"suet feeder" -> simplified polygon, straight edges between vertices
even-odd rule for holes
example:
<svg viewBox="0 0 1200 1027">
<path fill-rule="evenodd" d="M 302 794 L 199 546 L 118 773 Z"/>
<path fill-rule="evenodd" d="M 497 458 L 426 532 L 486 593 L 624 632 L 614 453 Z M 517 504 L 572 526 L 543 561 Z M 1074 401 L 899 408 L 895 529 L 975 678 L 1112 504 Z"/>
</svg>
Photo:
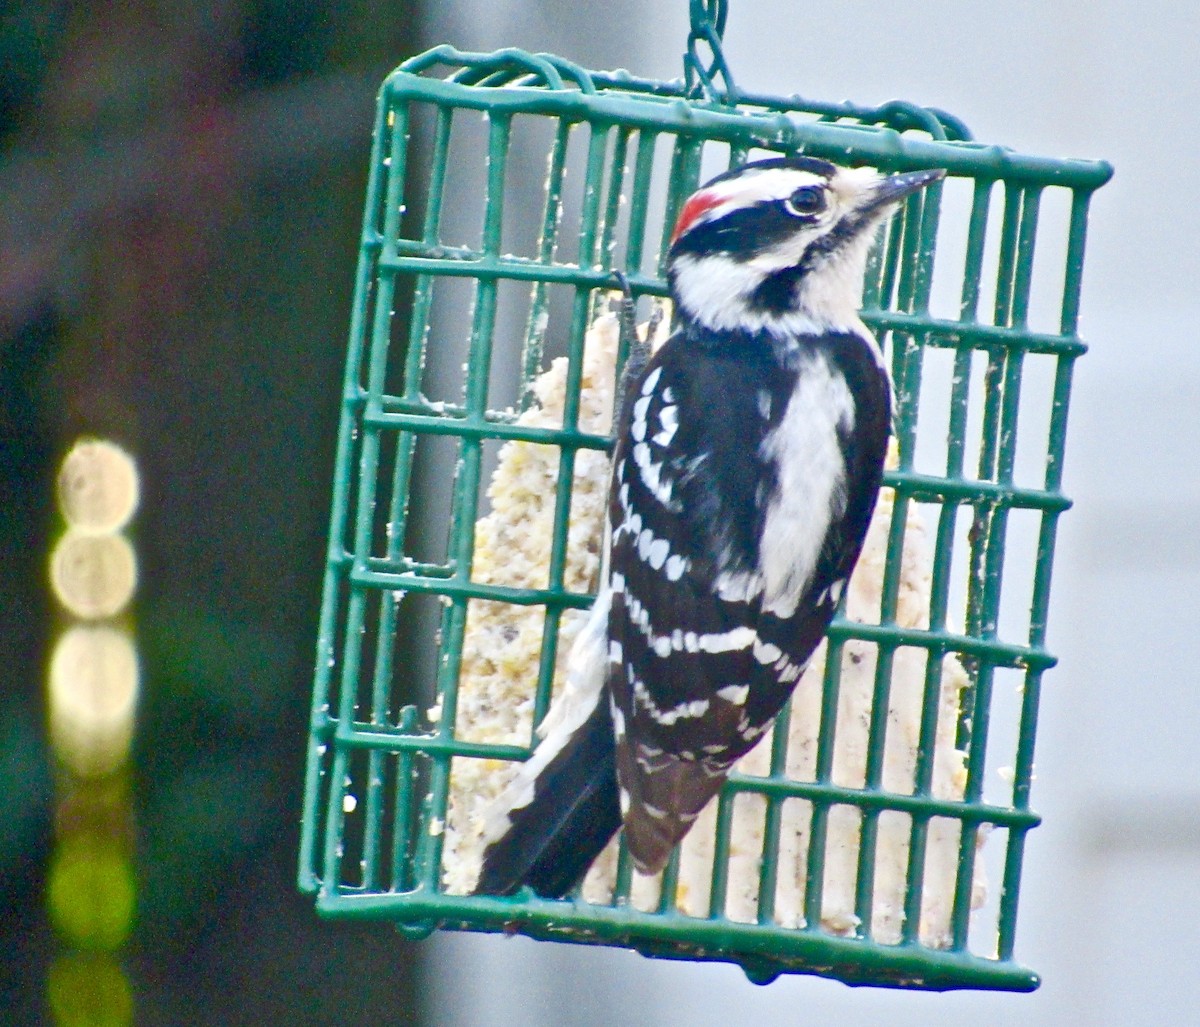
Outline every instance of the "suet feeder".
<svg viewBox="0 0 1200 1027">
<path fill-rule="evenodd" d="M 627 946 L 650 956 L 735 961 L 756 982 L 797 971 L 887 987 L 1033 990 L 1039 977 L 1013 959 L 1026 833 L 1039 822 L 1029 803 L 1042 676 L 1056 661 L 1044 645 L 1057 520 L 1070 504 L 1060 487 L 1073 363 L 1086 349 L 1076 332 L 1089 198 L 1112 174 L 1106 163 L 1033 157 L 973 141 L 960 120 L 904 101 L 871 108 L 738 91 L 720 50 L 726 3 L 694 0 L 684 81 L 663 82 L 583 69 L 557 56 L 510 50 L 478 55 L 440 46 L 403 63 L 380 89 L 343 391 L 307 770 L 299 882 L 326 916 L 386 920 L 414 939 L 439 928 L 521 933 L 542 939 Z M 836 618 L 806 712 L 812 752 L 808 772 L 794 776 L 788 749 L 798 707 L 766 739 L 761 770 L 733 773 L 714 807 L 702 897 L 685 896 L 678 853 L 649 902 L 638 900 L 624 853 L 601 899 L 582 890 L 565 900 L 471 896 L 453 885 L 447 837 L 456 768 L 496 768 L 528 757 L 566 646 L 565 626 L 592 598 L 571 583 L 573 494 L 611 440 L 582 414 L 586 341 L 621 270 L 645 309 L 667 292 L 661 266 L 675 212 L 701 179 L 750 159 L 796 152 L 891 172 L 944 167 L 946 182 L 911 199 L 883 233 L 867 275 L 862 317 L 879 336 L 896 381 L 895 458 L 884 479 L 888 509 L 870 615 Z M 525 735 L 515 743 L 481 740 L 463 725 L 464 656 L 473 617 L 482 609 L 515 610 L 534 626 L 535 656 L 525 669 Z M 489 513 L 484 493 L 505 445 L 551 455 L 548 489 L 520 501 L 540 505 L 547 519 L 540 584 L 478 572 L 478 521 Z M 864 755 L 850 778 L 838 770 L 850 675 L 869 673 L 856 717 Z M 555 416 L 530 419 L 548 385 L 545 357 L 559 354 Z M 886 773 L 889 750 L 907 730 L 913 758 L 900 785 Z M 951 791 L 934 782 L 950 693 Z M 535 189 L 540 210 L 521 218 L 512 196 Z M 910 678 L 910 723 L 897 713 L 900 673 Z M 447 223 L 474 216 L 475 238 L 447 237 Z M 749 874 L 749 908 L 734 909 L 735 878 Z M 897 908 L 885 923 L 878 908 L 890 874 Z M 749 863 L 737 817 L 757 819 Z M 906 536 L 928 524 L 928 545 L 914 558 Z M 883 854 L 884 837 L 900 838 L 899 856 Z M 909 595 L 907 560 L 923 584 Z M 916 620 L 896 611 L 917 601 Z"/>
</svg>

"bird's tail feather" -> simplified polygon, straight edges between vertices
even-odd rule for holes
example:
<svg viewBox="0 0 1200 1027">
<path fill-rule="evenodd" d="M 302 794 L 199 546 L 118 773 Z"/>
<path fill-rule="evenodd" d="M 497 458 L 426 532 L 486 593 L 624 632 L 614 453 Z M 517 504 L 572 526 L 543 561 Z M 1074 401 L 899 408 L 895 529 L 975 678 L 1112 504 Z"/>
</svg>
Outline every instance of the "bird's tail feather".
<svg viewBox="0 0 1200 1027">
<path fill-rule="evenodd" d="M 609 703 L 599 695 L 593 711 L 532 780 L 528 801 L 507 811 L 508 828 L 486 847 L 475 894 L 508 895 L 525 884 L 542 897 L 561 898 L 573 889 L 621 825 L 615 766 L 614 741 Z"/>
</svg>

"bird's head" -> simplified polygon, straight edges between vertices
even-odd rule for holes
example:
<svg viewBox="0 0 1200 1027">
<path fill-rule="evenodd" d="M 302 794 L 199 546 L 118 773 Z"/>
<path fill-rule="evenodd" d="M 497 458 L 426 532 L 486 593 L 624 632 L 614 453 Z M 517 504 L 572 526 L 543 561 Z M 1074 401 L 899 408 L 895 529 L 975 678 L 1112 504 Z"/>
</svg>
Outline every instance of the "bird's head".
<svg viewBox="0 0 1200 1027">
<path fill-rule="evenodd" d="M 679 313 L 716 331 L 776 329 L 787 333 L 852 329 L 857 324 L 866 260 L 877 227 L 904 197 L 943 176 L 941 169 L 886 176 L 870 168 L 846 168 L 808 156 L 753 162 L 714 178 L 685 201 L 675 227 L 668 259 L 668 278 Z"/>
</svg>

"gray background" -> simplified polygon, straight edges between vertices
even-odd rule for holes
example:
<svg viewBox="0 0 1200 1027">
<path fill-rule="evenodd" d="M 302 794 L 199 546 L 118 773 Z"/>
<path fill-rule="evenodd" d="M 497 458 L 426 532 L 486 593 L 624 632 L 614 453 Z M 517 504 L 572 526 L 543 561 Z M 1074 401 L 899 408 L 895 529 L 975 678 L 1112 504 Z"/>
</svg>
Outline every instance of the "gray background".
<svg viewBox="0 0 1200 1027">
<path fill-rule="evenodd" d="M 426 944 L 425 1010 L 434 1024 L 823 1023 L 1137 1024 L 1194 1022 L 1200 1002 L 1200 760 L 1195 743 L 1200 701 L 1192 676 L 1198 661 L 1194 592 L 1200 554 L 1194 528 L 1200 493 L 1195 477 L 1200 365 L 1192 336 L 1200 213 L 1195 124 L 1200 78 L 1192 49 L 1200 35 L 1200 6 L 1095 2 L 976 4 L 946 1 L 816 4 L 733 0 L 725 48 L 739 86 L 758 90 L 873 103 L 897 97 L 946 108 L 964 119 L 979 139 L 1045 155 L 1107 158 L 1118 172 L 1093 203 L 1081 331 L 1093 349 L 1077 366 L 1064 487 L 1078 505 L 1062 522 L 1048 645 L 1063 661 L 1045 680 L 1034 800 L 1046 823 L 1029 837 L 1017 957 L 1044 974 L 1045 984 L 1032 996 L 977 994 L 924 995 L 857 989 L 812 978 L 781 979 L 767 988 L 754 987 L 733 967 L 654 963 L 632 954 L 486 937 L 441 935 Z M 580 5 L 457 0 L 436 5 L 430 40 L 483 51 L 510 45 L 557 52 L 592 68 L 624 66 L 647 76 L 676 77 L 686 31 L 686 3 Z"/>
</svg>

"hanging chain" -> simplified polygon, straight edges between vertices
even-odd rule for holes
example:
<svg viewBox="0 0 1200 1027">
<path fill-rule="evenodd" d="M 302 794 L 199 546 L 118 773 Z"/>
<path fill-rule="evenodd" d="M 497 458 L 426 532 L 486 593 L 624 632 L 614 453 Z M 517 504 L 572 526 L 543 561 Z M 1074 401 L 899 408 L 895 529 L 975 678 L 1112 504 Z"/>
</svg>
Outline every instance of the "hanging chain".
<svg viewBox="0 0 1200 1027">
<path fill-rule="evenodd" d="M 690 30 L 688 38 L 688 49 L 684 56 L 685 87 L 690 98 L 703 98 L 726 105 L 736 105 L 737 94 L 729 67 L 720 46 L 728 13 L 728 0 L 690 0 Z M 707 64 L 702 57 L 701 51 L 708 57 Z"/>
</svg>

